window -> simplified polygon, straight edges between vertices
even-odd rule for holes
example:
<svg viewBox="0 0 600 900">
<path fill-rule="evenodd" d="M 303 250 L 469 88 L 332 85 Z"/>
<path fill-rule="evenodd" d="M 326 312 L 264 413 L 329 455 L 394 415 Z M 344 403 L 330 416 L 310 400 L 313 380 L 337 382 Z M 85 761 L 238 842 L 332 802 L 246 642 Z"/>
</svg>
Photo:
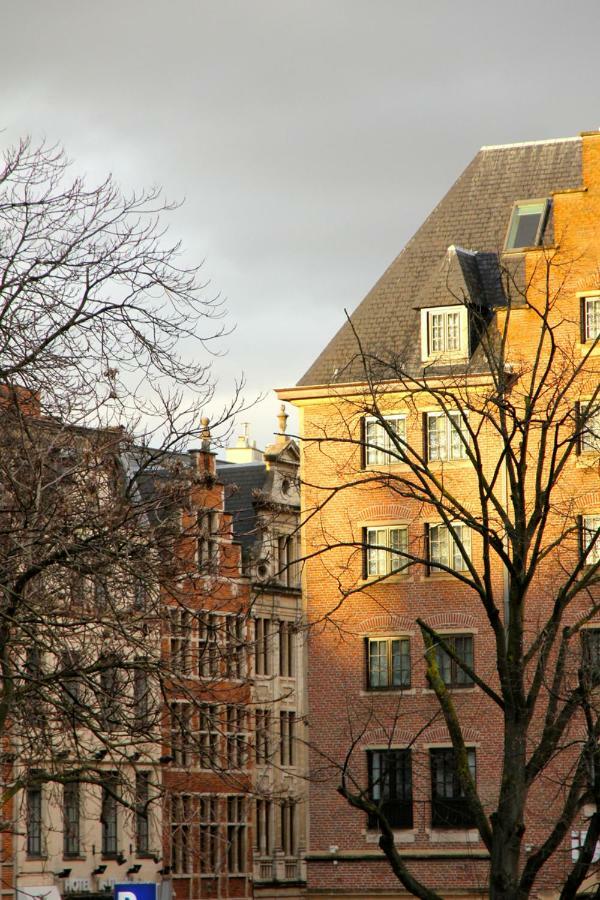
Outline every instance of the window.
<svg viewBox="0 0 600 900">
<path fill-rule="evenodd" d="M 464 671 L 445 651 L 441 646 L 436 645 L 436 660 L 443 681 L 449 687 L 456 688 L 469 687 L 473 684 L 472 680 Z M 445 641 L 448 645 L 464 663 L 473 669 L 473 635 L 453 635 L 443 635 Z"/>
<path fill-rule="evenodd" d="M 367 685 L 369 689 L 376 690 L 391 688 L 410 687 L 411 679 L 410 654 L 410 643 L 408 638 L 389 637 L 379 638 L 366 638 L 367 650 Z"/>
<path fill-rule="evenodd" d="M 192 704 L 184 702 L 175 702 L 170 705 L 171 731 L 171 754 L 173 758 L 174 765 L 181 767 L 186 767 L 190 765 L 192 760 L 193 746 L 192 723 Z"/>
<path fill-rule="evenodd" d="M 400 461 L 397 445 L 394 440 L 393 435 L 402 443 L 406 443 L 406 419 L 404 415 L 384 416 L 385 426 L 377 419 L 373 417 L 366 417 L 364 426 L 365 430 L 365 465 L 384 465 Z"/>
<path fill-rule="evenodd" d="M 199 749 L 200 757 L 200 766 L 207 769 L 216 768 L 219 763 L 219 733 L 215 724 L 216 720 L 218 707 L 214 704 L 202 703 L 200 707 Z"/>
<path fill-rule="evenodd" d="M 63 787 L 63 853 L 65 857 L 80 856 L 80 786 L 78 782 L 74 781 L 65 783 Z"/>
<path fill-rule="evenodd" d="M 519 203 L 514 206 L 511 218 L 506 244 L 506 250 L 538 246 L 541 242 L 546 222 L 549 204 L 547 200 Z"/>
<path fill-rule="evenodd" d="M 116 857 L 118 850 L 118 803 L 117 799 L 118 785 L 118 779 L 115 773 L 107 774 L 102 790 L 101 815 L 102 837 L 101 851 L 103 857 Z"/>
<path fill-rule="evenodd" d="M 102 727 L 108 732 L 113 732 L 123 725 L 123 710 L 121 704 L 122 690 L 123 686 L 121 674 L 116 658 L 107 656 L 99 661 L 101 667 L 100 676 L 100 718 Z"/>
<path fill-rule="evenodd" d="M 63 693 L 63 705 L 66 719 L 71 727 L 76 727 L 83 719 L 85 712 L 85 705 L 83 701 L 83 680 L 80 672 L 82 663 L 77 654 L 73 652 L 64 653 L 62 664 L 64 677 L 62 681 Z"/>
<path fill-rule="evenodd" d="M 245 647 L 244 624 L 243 616 L 235 615 L 227 615 L 224 620 L 225 632 L 225 666 L 226 676 L 230 678 L 241 678 L 244 674 L 244 655 Z"/>
<path fill-rule="evenodd" d="M 149 706 L 148 679 L 147 672 L 142 668 L 135 668 L 133 676 L 134 725 L 136 729 L 142 729 L 148 725 L 149 715 Z M 143 660 L 139 663 L 143 666 Z"/>
<path fill-rule="evenodd" d="M 198 651 L 198 673 L 200 677 L 207 678 L 217 677 L 219 674 L 220 664 L 220 657 L 218 641 L 218 618 L 214 613 L 202 612 L 201 616 Z"/>
<path fill-rule="evenodd" d="M 282 766 L 293 766 L 295 763 L 295 748 L 294 744 L 295 738 L 296 714 L 292 711 L 280 711 L 280 762 Z"/>
<path fill-rule="evenodd" d="M 600 400 L 596 400 L 594 408 L 590 409 L 590 404 L 581 403 L 579 407 L 578 422 L 578 430 L 580 434 L 579 449 L 581 453 L 588 452 L 600 453 Z"/>
<path fill-rule="evenodd" d="M 267 764 L 270 762 L 271 750 L 271 709 L 255 709 L 255 758 L 257 764 Z"/>
<path fill-rule="evenodd" d="M 262 799 L 257 799 L 255 806 L 255 834 L 256 850 L 259 855 L 266 856 L 271 855 L 273 848 L 272 828 L 273 808 L 272 800 Z"/>
<path fill-rule="evenodd" d="M 297 805 L 296 801 L 289 799 L 281 801 L 280 807 L 281 827 L 281 849 L 286 856 L 295 856 L 297 852 L 296 845 L 296 834 L 297 830 L 296 823 L 296 813 Z"/>
<path fill-rule="evenodd" d="M 429 311 L 428 316 L 429 340 L 429 349 L 430 353 L 439 353 L 457 351 L 461 350 L 460 341 L 461 337 L 460 318 L 460 312 L 458 309 L 450 311 Z"/>
<path fill-rule="evenodd" d="M 257 618 L 255 621 L 255 644 L 254 648 L 255 656 L 255 675 L 271 675 L 271 620 L 267 618 Z"/>
<path fill-rule="evenodd" d="M 246 860 L 246 837 L 245 804 L 244 799 L 239 796 L 228 796 L 227 801 L 227 864 L 229 874 L 237 874 L 244 873 L 247 867 Z"/>
<path fill-rule="evenodd" d="M 40 857 L 43 855 L 42 840 L 42 785 L 32 785 L 27 790 L 26 794 L 27 854 L 30 857 Z"/>
<path fill-rule="evenodd" d="M 283 677 L 294 677 L 295 673 L 295 650 L 294 646 L 295 634 L 294 623 L 279 621 L 279 674 Z"/>
<path fill-rule="evenodd" d="M 218 866 L 219 827 L 218 820 L 218 798 L 213 796 L 201 796 L 199 802 L 199 843 L 201 875 L 213 875 L 217 872 Z"/>
<path fill-rule="evenodd" d="M 244 730 L 245 726 L 245 711 L 243 707 L 231 705 L 227 705 L 226 710 L 226 764 L 229 769 L 240 769 L 244 767 L 245 761 L 245 754 L 247 737 Z"/>
<path fill-rule="evenodd" d="M 468 828 L 474 825 L 473 817 L 459 783 L 456 768 L 455 754 L 453 748 L 430 749 L 432 796 L 432 827 L 441 828 Z M 469 770 L 474 780 L 476 775 L 475 758 L 475 749 L 468 749 L 467 753 Z"/>
<path fill-rule="evenodd" d="M 600 297 L 581 297 L 582 307 L 582 337 L 583 341 L 592 341 L 600 338 Z"/>
<path fill-rule="evenodd" d="M 149 853 L 149 818 L 148 809 L 150 797 L 149 793 L 150 779 L 150 773 L 146 771 L 136 772 L 136 790 L 135 823 L 136 851 L 138 855 L 145 855 Z"/>
<path fill-rule="evenodd" d="M 191 870 L 190 838 L 191 824 L 193 819 L 192 810 L 192 798 L 185 794 L 175 794 L 171 800 L 171 847 L 170 862 L 172 873 L 177 875 L 182 874 L 189 874 Z"/>
<path fill-rule="evenodd" d="M 427 525 L 429 550 L 428 557 L 431 567 L 444 566 L 455 571 L 465 571 L 467 567 L 467 562 L 460 550 L 454 536 L 446 525 Z M 469 558 L 471 550 L 471 540 L 470 531 L 466 525 L 453 523 L 452 528 L 462 544 Z"/>
<path fill-rule="evenodd" d="M 192 616 L 189 610 L 178 607 L 169 609 L 170 633 L 170 656 L 172 669 L 182 674 L 188 674 L 190 670 L 192 625 Z"/>
<path fill-rule="evenodd" d="M 582 517 L 582 553 L 587 553 L 586 558 L 586 564 L 591 566 L 600 562 L 600 514 L 598 515 L 587 515 Z"/>
<path fill-rule="evenodd" d="M 412 795 L 412 767 L 410 750 L 402 749 L 388 749 L 384 750 L 367 750 L 369 795 L 371 800 L 375 803 L 393 828 L 411 828 L 413 824 Z M 368 828 L 376 828 L 378 824 L 376 815 L 370 814 L 368 818 Z"/>
<path fill-rule="evenodd" d="M 393 526 L 391 527 L 368 527 L 363 530 L 364 550 L 364 577 L 374 577 L 406 571 L 409 563 L 405 555 L 408 549 L 408 528 L 404 526 Z"/>
<path fill-rule="evenodd" d="M 462 415 L 459 411 L 452 411 L 447 414 L 443 412 L 432 412 L 426 414 L 426 431 L 427 457 L 428 461 L 443 461 L 467 458 L 468 431 Z"/>
<path fill-rule="evenodd" d="M 600 678 L 600 629 L 584 629 L 581 633 L 583 662 L 585 671 L 595 679 Z"/>
<path fill-rule="evenodd" d="M 197 564 L 200 569 L 206 571 L 213 571 L 218 562 L 218 542 L 219 516 L 216 511 L 208 510 L 204 510 L 198 513 L 197 520 Z"/>
</svg>

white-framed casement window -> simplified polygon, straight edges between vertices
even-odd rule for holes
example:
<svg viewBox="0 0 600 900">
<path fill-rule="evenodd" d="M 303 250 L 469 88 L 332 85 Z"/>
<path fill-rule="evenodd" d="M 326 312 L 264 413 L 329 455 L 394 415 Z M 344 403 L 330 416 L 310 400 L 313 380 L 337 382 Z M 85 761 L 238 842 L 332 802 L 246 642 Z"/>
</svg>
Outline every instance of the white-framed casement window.
<svg viewBox="0 0 600 900">
<path fill-rule="evenodd" d="M 459 411 L 452 411 L 447 414 L 443 412 L 431 412 L 426 414 L 426 427 L 427 431 L 426 440 L 428 461 L 443 461 L 467 458 L 468 431 L 462 415 Z"/>
<path fill-rule="evenodd" d="M 448 526 L 441 524 L 432 524 L 427 526 L 428 538 L 428 556 L 430 569 L 442 566 L 458 571 L 467 571 L 467 560 L 460 550 L 455 538 Z M 469 528 L 463 524 L 453 523 L 452 527 L 463 546 L 467 557 L 471 555 L 471 536 Z"/>
<path fill-rule="evenodd" d="M 394 441 L 393 434 L 401 443 L 406 443 L 406 415 L 398 414 L 384 417 L 385 425 L 374 417 L 365 417 L 365 450 L 364 457 L 366 466 L 392 464 L 400 461 L 398 457 L 398 449 Z"/>
<path fill-rule="evenodd" d="M 425 360 L 437 357 L 462 358 L 467 356 L 469 351 L 468 311 L 464 306 L 454 305 L 454 306 L 430 308 L 421 310 L 421 323 L 422 359 Z"/>
<path fill-rule="evenodd" d="M 600 453 L 600 398 L 593 403 L 591 410 L 589 403 L 579 403 L 578 426 L 580 436 L 579 445 L 581 453 L 591 452 Z"/>
<path fill-rule="evenodd" d="M 381 527 L 367 527 L 363 529 L 363 535 L 364 573 L 365 577 L 374 577 L 401 572 L 406 570 L 408 563 L 406 556 L 408 548 L 408 527 L 404 525 L 396 525 Z"/>
<path fill-rule="evenodd" d="M 594 341 L 600 337 L 600 295 L 595 296 L 581 296 L 582 336 L 582 341 Z"/>
<path fill-rule="evenodd" d="M 600 562 L 600 514 L 584 515 L 581 521 L 582 526 L 581 531 L 582 549 L 583 553 L 587 553 L 586 560 L 586 564 L 591 566 Z"/>
</svg>

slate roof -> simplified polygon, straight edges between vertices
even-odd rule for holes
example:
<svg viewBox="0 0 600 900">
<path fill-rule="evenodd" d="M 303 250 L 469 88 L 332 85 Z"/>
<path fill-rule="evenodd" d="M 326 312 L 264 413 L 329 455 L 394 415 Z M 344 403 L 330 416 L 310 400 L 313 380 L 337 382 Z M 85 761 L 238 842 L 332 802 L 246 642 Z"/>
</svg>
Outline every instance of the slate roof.
<svg viewBox="0 0 600 900">
<path fill-rule="evenodd" d="M 267 474 L 267 468 L 265 464 L 257 462 L 245 464 L 235 463 L 228 463 L 217 460 L 217 476 L 226 485 L 235 485 L 237 489 L 225 491 L 225 511 L 233 515 L 233 529 L 235 539 L 241 543 L 243 548 L 250 548 L 257 539 L 257 525 L 254 504 L 254 492 L 263 489 Z"/>
<path fill-rule="evenodd" d="M 351 318 L 365 351 L 387 359 L 397 355 L 409 371 L 422 371 L 420 356 L 420 306 L 447 305 L 464 300 L 482 305 L 502 302 L 502 294 L 499 273 L 499 255 L 504 243 L 513 204 L 517 201 L 549 197 L 553 191 L 579 188 L 582 182 L 580 137 L 482 148 L 452 187 L 353 313 Z M 299 381 L 299 386 L 349 382 L 362 379 L 363 369 L 357 357 L 357 342 L 350 325 L 346 322 Z M 544 235 L 544 243 L 553 243 L 553 223 L 551 213 Z"/>
</svg>

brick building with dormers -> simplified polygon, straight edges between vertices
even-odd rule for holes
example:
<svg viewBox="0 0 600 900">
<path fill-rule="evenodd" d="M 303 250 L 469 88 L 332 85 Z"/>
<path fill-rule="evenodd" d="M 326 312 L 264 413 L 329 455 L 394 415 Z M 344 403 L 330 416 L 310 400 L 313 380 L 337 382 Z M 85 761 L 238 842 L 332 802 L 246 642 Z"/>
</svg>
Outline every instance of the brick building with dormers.
<svg viewBox="0 0 600 900">
<path fill-rule="evenodd" d="M 572 138 L 483 148 L 299 382 L 278 394 L 300 408 L 304 577 L 303 588 L 311 633 L 308 658 L 311 760 L 308 896 L 316 898 L 388 898 L 406 895 L 379 848 L 377 820 L 354 808 L 336 791 L 351 747 L 347 779 L 388 816 L 400 854 L 413 875 L 446 898 L 487 897 L 491 857 L 477 829 L 459 781 L 449 733 L 427 675 L 418 617 L 444 639 L 452 654 L 438 649 L 438 668 L 460 718 L 468 766 L 487 816 L 495 808 L 502 763 L 504 726 L 500 710 L 455 660 L 459 659 L 487 684 L 497 686 L 495 634 L 469 581 L 485 570 L 502 621 L 508 606 L 506 568 L 499 556 L 483 555 L 482 529 L 440 520 L 435 503 L 416 502 L 420 492 L 399 489 L 410 447 L 468 521 L 477 505 L 479 480 L 467 448 L 476 437 L 480 473 L 493 472 L 504 502 L 510 502 L 502 443 L 483 415 L 467 417 L 465 410 L 483 409 L 499 371 L 510 396 L 517 396 L 538 352 L 541 328 L 549 328 L 559 347 L 539 353 L 543 362 L 560 358 L 563 415 L 556 436 L 575 447 L 561 470 L 556 502 L 548 517 L 547 542 L 560 541 L 535 574 L 525 613 L 526 637 L 537 634 L 555 600 L 554 587 L 573 570 L 582 579 L 600 560 L 596 539 L 600 525 L 600 411 L 595 406 L 600 378 L 600 132 Z M 551 764 L 528 797 L 522 863 L 534 856 L 556 822 L 571 758 L 566 751 Z M 587 803 L 573 819 L 551 860 L 539 870 L 530 896 L 553 897 L 569 873 L 594 807 Z M 600 618 L 594 611 L 600 589 L 596 582 L 570 608 L 563 624 L 584 623 L 569 649 L 572 679 L 586 662 L 599 659 Z M 530 466 L 552 462 L 539 432 L 530 454 Z M 504 336 L 502 367 L 494 371 L 483 348 L 496 345 Z M 464 407 L 443 400 L 464 396 Z M 581 739 L 575 724 L 567 737 Z"/>
</svg>

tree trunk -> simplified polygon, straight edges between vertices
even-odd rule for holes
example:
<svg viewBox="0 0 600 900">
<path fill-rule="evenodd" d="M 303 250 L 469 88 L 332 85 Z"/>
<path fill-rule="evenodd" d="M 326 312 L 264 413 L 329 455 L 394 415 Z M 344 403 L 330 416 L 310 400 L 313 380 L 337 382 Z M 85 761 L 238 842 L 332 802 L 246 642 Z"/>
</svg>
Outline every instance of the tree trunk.
<svg viewBox="0 0 600 900">
<path fill-rule="evenodd" d="M 525 771 L 526 757 L 526 746 L 525 737 L 526 731 L 525 718 L 507 711 L 505 722 L 505 735 L 503 769 L 503 775 L 497 810 L 492 816 L 493 842 L 491 854 L 489 900 L 525 900 L 519 889 L 521 847 L 524 830 L 524 808 L 526 796 Z"/>
</svg>

